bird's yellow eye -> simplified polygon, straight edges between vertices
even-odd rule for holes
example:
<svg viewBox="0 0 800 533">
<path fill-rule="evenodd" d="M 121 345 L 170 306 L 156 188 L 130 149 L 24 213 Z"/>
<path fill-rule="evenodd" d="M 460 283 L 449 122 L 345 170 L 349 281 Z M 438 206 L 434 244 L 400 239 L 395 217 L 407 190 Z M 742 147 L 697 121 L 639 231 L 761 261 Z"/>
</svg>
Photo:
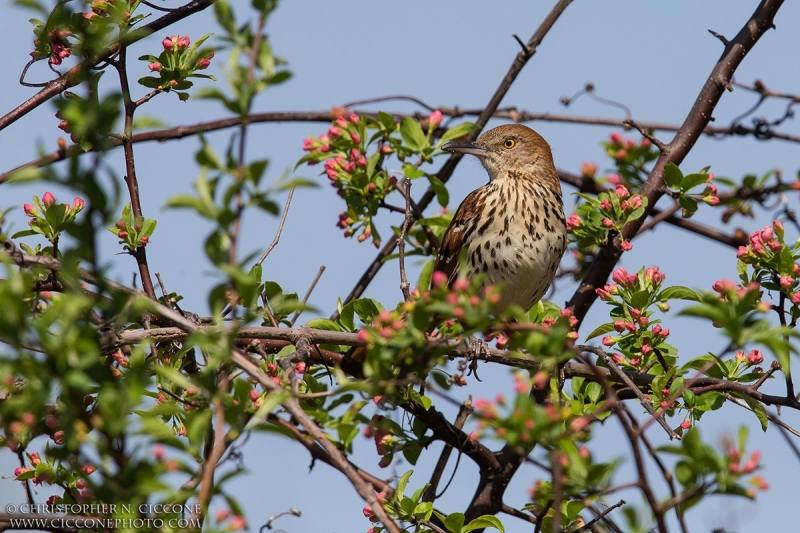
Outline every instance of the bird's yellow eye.
<svg viewBox="0 0 800 533">
<path fill-rule="evenodd" d="M 505 148 L 510 149 L 514 147 L 516 143 L 516 142 L 514 139 L 510 138 L 505 140 L 504 145 Z"/>
</svg>

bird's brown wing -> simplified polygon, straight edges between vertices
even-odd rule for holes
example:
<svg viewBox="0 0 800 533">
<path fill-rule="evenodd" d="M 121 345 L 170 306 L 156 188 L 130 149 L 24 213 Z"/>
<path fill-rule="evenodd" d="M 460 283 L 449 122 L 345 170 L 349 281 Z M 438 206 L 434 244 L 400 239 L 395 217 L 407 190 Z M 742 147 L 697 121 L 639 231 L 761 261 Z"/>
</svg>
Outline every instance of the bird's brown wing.
<svg viewBox="0 0 800 533">
<path fill-rule="evenodd" d="M 452 284 L 459 272 L 460 266 L 459 262 L 460 256 L 474 228 L 484 203 L 484 196 L 483 188 L 479 188 L 468 195 L 456 211 L 443 237 L 439 251 L 434 266 L 434 271 L 441 271 L 447 275 L 448 284 Z"/>
</svg>

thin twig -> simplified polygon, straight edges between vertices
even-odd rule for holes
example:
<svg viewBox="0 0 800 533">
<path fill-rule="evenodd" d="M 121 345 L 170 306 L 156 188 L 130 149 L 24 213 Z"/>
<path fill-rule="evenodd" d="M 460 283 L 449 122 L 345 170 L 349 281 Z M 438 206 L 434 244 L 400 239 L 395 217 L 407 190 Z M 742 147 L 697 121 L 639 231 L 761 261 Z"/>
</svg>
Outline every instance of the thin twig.
<svg viewBox="0 0 800 533">
<path fill-rule="evenodd" d="M 632 127 L 638 130 L 640 134 L 649 140 L 658 148 L 660 152 L 664 152 L 669 148 L 664 143 L 654 136 L 632 119 L 628 118 L 623 121 L 623 123 Z"/>
<path fill-rule="evenodd" d="M 275 236 L 271 244 L 256 263 L 254 266 L 258 266 L 262 264 L 265 259 L 276 245 L 279 243 L 280 238 L 293 195 L 294 188 L 291 188 L 288 195 L 280 222 Z"/>
<path fill-rule="evenodd" d="M 593 526 L 601 520 L 607 515 L 615 509 L 618 508 L 627 503 L 623 498 L 616 503 L 608 507 L 589 522 L 581 526 L 576 529 L 572 529 L 567 533 L 575 533 L 582 530 L 591 530 Z"/>
<path fill-rule="evenodd" d="M 280 512 L 275 515 L 271 516 L 266 523 L 260 530 L 262 533 L 264 528 L 268 529 L 272 529 L 272 523 L 278 518 L 282 516 L 288 515 L 292 515 L 297 517 L 301 517 L 301 511 L 297 509 L 292 508 L 285 511 Z"/>
<path fill-rule="evenodd" d="M 290 322 L 290 326 L 294 326 L 295 322 L 302 312 L 304 307 L 308 300 L 316 285 L 326 268 L 323 264 L 318 271 L 318 272 L 311 284 L 301 303 L 302 307 L 295 312 Z"/>
<path fill-rule="evenodd" d="M 398 241 L 399 262 L 400 276 L 401 281 L 400 286 L 401 291 L 406 302 L 410 300 L 410 285 L 406 277 L 405 264 L 405 237 L 413 218 L 411 210 L 411 199 L 410 195 L 411 181 L 407 176 L 403 181 L 404 185 L 406 204 L 405 217 L 401 228 L 401 232 Z"/>
</svg>

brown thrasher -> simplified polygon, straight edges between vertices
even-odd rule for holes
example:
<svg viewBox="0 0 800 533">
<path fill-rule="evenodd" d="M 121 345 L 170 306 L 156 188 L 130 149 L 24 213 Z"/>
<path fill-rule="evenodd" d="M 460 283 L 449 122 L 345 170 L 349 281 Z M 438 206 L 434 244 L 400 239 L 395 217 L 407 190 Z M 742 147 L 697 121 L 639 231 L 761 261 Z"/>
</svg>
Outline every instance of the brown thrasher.
<svg viewBox="0 0 800 533">
<path fill-rule="evenodd" d="M 484 133 L 474 142 L 450 141 L 441 146 L 443 150 L 477 156 L 489 175 L 490 182 L 469 194 L 457 209 L 444 236 L 433 268 L 446 274 L 450 284 L 459 276 L 461 259 L 466 262 L 466 276 L 485 273 L 489 284 L 502 284 L 500 309 L 514 304 L 527 311 L 543 297 L 553 280 L 565 249 L 567 238 L 560 184 L 549 144 L 538 133 L 523 125 L 511 124 L 497 127 Z"/>
<path fill-rule="evenodd" d="M 537 133 L 524 125 L 512 124 L 497 127 L 484 133 L 474 142 L 450 141 L 441 146 L 446 151 L 476 155 L 489 174 L 490 182 L 469 194 L 457 209 L 443 238 L 433 270 L 443 272 L 451 285 L 459 275 L 461 258 L 467 261 L 466 277 L 486 273 L 488 284 L 502 284 L 499 310 L 514 304 L 527 311 L 543 297 L 552 282 L 566 248 L 566 230 L 560 184 L 549 144 Z M 362 346 L 350 350 L 349 355 L 357 361 L 362 362 L 366 351 Z M 437 327 L 439 319 L 433 318 L 429 331 Z"/>
</svg>

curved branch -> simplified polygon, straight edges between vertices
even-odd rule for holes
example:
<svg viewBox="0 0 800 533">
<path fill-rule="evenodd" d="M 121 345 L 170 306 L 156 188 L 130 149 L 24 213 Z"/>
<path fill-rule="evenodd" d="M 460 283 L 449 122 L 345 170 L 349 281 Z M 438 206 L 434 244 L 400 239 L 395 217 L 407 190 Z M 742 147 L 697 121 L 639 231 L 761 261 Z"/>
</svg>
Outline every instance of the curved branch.
<svg viewBox="0 0 800 533">
<path fill-rule="evenodd" d="M 728 44 L 704 85 L 687 117 L 676 135 L 659 157 L 647 180 L 641 190 L 642 195 L 647 197 L 648 205 L 642 217 L 627 224 L 622 232 L 622 237 L 628 240 L 635 235 L 662 195 L 664 186 L 663 175 L 666 164 L 671 163 L 679 164 L 692 148 L 710 121 L 714 110 L 724 91 L 730 86 L 730 82 L 737 67 L 765 32 L 773 26 L 773 19 L 784 0 L 762 0 L 753 14 L 734 38 Z M 621 241 L 618 237 L 615 241 L 601 248 L 591 265 L 586 276 L 567 305 L 581 322 L 597 297 L 595 289 L 605 283 L 621 256 Z"/>
</svg>

